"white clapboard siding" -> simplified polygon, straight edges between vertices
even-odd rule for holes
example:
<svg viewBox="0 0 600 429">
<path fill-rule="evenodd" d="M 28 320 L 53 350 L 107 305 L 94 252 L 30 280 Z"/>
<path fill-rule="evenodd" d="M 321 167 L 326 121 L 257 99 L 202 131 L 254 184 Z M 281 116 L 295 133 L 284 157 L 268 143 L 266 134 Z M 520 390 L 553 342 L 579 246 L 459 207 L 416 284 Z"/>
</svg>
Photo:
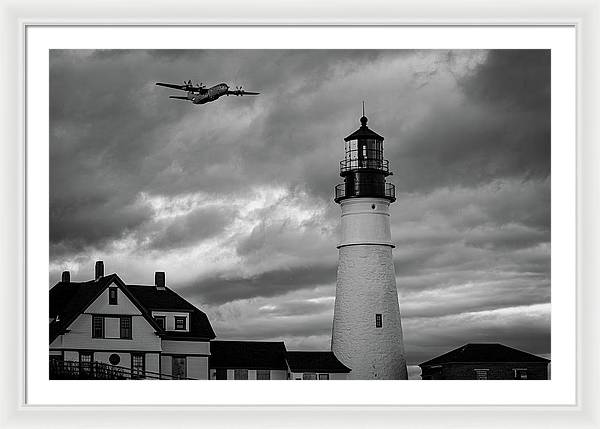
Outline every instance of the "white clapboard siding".
<svg viewBox="0 0 600 429">
<path fill-rule="evenodd" d="M 160 351 L 161 347 L 161 339 L 156 335 L 154 330 L 143 316 L 132 316 L 132 339 L 122 339 L 92 338 L 92 314 L 81 314 L 69 327 L 70 332 L 63 335 L 62 342 L 60 337 L 52 343 L 51 347 L 102 350 L 123 350 L 150 351 Z"/>
<path fill-rule="evenodd" d="M 107 314 L 134 315 L 141 314 L 140 310 L 136 307 L 115 283 L 113 283 L 108 287 L 117 287 L 117 305 L 109 305 L 109 288 L 106 288 L 102 293 L 85 311 L 86 313 Z"/>
<path fill-rule="evenodd" d="M 197 341 L 175 341 L 163 340 L 162 345 L 163 353 L 169 354 L 192 355 L 210 355 L 210 343 L 207 341 L 203 342 Z"/>
<path fill-rule="evenodd" d="M 204 380 L 208 379 L 208 357 L 196 356 L 189 356 L 186 358 L 187 372 L 187 378 L 200 379 Z"/>
</svg>

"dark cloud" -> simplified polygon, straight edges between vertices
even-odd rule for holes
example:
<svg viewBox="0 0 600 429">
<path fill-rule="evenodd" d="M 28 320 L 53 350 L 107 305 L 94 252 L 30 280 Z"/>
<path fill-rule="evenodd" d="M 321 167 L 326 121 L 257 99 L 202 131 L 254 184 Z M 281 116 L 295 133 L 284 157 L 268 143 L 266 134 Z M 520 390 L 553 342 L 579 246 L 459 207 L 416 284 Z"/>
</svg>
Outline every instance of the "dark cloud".
<svg viewBox="0 0 600 429">
<path fill-rule="evenodd" d="M 550 172 L 550 95 L 549 51 L 525 51 L 495 50 L 489 52 L 487 60 L 473 71 L 460 79 L 458 88 L 464 96 L 458 103 L 449 99 L 440 99 L 419 122 L 405 125 L 407 132 L 394 134 L 400 140 L 399 144 L 388 144 L 388 151 L 392 164 L 398 173 L 396 183 L 399 189 L 413 192 L 417 190 L 430 190 L 436 187 L 458 185 L 471 186 L 503 178 L 546 178 Z"/>
<path fill-rule="evenodd" d="M 312 265 L 283 269 L 277 269 L 249 277 L 227 277 L 223 275 L 214 278 L 200 279 L 181 288 L 182 292 L 195 296 L 197 300 L 205 304 L 216 304 L 234 300 L 255 297 L 266 297 L 280 295 L 299 289 L 309 288 L 330 283 L 335 283 L 336 273 L 336 265 Z"/>
<path fill-rule="evenodd" d="M 520 49 L 518 50 L 494 50 L 490 51 L 486 61 L 480 65 L 473 76 L 467 75 L 460 79 L 461 87 L 470 98 L 483 100 L 490 104 L 502 105 L 515 108 L 521 111 L 538 111 L 544 115 L 548 115 L 550 106 L 551 50 L 538 50 Z"/>
<path fill-rule="evenodd" d="M 151 218 L 148 208 L 135 201 L 122 201 L 111 199 L 107 196 L 101 197 L 97 196 L 88 198 L 82 195 L 78 198 L 74 197 L 66 201 L 60 200 L 62 204 L 55 199 L 50 209 L 50 241 L 52 246 L 66 246 L 71 252 L 80 251 L 89 245 L 93 244 L 101 246 L 113 240 L 120 238 L 128 232 L 136 229 Z"/>
</svg>

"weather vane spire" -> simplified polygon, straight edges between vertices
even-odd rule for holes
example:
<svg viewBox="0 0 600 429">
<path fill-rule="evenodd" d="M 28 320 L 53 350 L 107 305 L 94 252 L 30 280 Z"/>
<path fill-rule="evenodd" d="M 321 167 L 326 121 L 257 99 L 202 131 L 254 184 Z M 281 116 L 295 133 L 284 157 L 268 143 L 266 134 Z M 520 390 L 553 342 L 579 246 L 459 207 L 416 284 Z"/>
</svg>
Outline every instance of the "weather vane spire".
<svg viewBox="0 0 600 429">
<path fill-rule="evenodd" d="M 363 99 L 362 104 L 362 115 L 364 118 L 365 114 L 365 103 Z"/>
</svg>

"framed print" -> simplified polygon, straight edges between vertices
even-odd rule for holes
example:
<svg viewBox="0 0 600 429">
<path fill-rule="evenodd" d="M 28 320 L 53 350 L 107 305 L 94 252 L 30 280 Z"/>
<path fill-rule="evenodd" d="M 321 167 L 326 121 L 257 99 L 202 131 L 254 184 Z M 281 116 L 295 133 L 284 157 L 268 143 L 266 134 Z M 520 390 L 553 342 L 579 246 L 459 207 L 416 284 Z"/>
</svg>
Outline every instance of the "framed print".
<svg viewBox="0 0 600 429">
<path fill-rule="evenodd" d="M 139 420 L 150 426 L 198 421 L 217 426 L 312 425 L 395 425 L 401 420 L 427 427 L 469 419 L 475 426 L 531 425 L 598 426 L 598 413 L 592 406 L 598 369 L 593 286 L 595 240 L 593 183 L 597 153 L 590 144 L 599 127 L 590 119 L 597 113 L 598 54 L 590 49 L 599 31 L 588 24 L 600 12 L 597 4 L 556 3 L 553 19 L 541 23 L 535 10 L 517 6 L 509 14 L 456 4 L 463 17 L 444 6 L 436 13 L 415 4 L 384 5 L 375 17 L 362 4 L 349 16 L 324 5 L 319 18 L 293 5 L 283 8 L 266 3 L 224 20 L 213 3 L 181 15 L 172 10 L 154 20 L 134 4 L 125 14 L 99 4 L 78 10 L 75 21 L 35 15 L 27 1 L 6 18 L 19 81 L 8 93 L 7 138 L 4 188 L 9 202 L 7 235 L 19 252 L 3 250 L 11 277 L 4 302 L 20 302 L 5 313 L 19 328 L 11 336 L 15 357 L 6 356 L 13 390 L 4 389 L 7 422 L 16 427 L 40 425 L 43 420 L 74 427 L 111 412 L 110 424 L 126 427 Z M 149 7 L 148 13 L 162 13 L 163 7 Z"/>
</svg>

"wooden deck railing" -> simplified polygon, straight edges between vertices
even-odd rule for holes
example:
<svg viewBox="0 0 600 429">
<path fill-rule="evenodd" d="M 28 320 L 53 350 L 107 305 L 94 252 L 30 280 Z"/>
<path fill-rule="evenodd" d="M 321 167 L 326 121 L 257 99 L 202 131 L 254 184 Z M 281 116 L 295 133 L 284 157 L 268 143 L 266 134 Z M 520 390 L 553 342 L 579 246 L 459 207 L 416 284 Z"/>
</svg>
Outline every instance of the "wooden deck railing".
<svg viewBox="0 0 600 429">
<path fill-rule="evenodd" d="M 155 372 L 144 370 L 140 370 L 99 362 L 58 361 L 50 361 L 49 374 L 49 378 L 53 380 L 80 379 L 122 380 L 127 379 L 186 379 L 191 380 L 191 378 L 181 378 Z"/>
</svg>

